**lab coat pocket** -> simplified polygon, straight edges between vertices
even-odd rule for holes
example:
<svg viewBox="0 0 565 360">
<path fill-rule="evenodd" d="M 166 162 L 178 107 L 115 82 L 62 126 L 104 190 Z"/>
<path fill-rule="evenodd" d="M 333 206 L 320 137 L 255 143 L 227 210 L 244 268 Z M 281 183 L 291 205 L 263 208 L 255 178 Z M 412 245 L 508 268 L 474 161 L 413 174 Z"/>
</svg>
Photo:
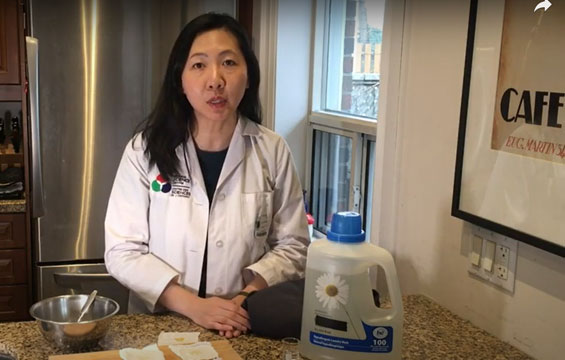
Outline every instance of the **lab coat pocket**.
<svg viewBox="0 0 565 360">
<path fill-rule="evenodd" d="M 245 236 L 246 243 L 254 246 L 260 246 L 264 244 L 270 231 L 272 217 L 273 201 L 273 192 L 261 192 L 259 193 L 246 193 L 242 194 L 241 208 L 242 220 L 242 232 Z"/>
</svg>

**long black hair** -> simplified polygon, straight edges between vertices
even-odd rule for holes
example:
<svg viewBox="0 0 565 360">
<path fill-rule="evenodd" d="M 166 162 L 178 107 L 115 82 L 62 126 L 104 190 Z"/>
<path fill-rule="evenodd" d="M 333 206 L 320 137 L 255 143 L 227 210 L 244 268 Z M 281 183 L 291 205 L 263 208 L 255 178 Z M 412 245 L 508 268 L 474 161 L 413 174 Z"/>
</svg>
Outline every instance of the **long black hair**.
<svg viewBox="0 0 565 360">
<path fill-rule="evenodd" d="M 161 175 L 167 180 L 172 176 L 178 173 L 178 158 L 176 154 L 176 148 L 180 145 L 186 146 L 186 142 L 194 128 L 195 120 L 192 107 L 183 91 L 181 78 L 192 44 L 197 36 L 207 31 L 219 29 L 226 30 L 236 38 L 247 65 L 248 86 L 238 107 L 239 114 L 257 123 L 261 124 L 261 112 L 258 94 L 260 78 L 260 72 L 258 62 L 244 28 L 232 17 L 228 15 L 213 13 L 208 13 L 199 16 L 188 23 L 181 32 L 175 42 L 170 54 L 163 84 L 160 90 L 155 107 L 147 118 L 137 128 L 136 132 L 141 132 L 146 144 L 145 152 L 149 157 L 150 165 L 157 165 Z"/>
</svg>

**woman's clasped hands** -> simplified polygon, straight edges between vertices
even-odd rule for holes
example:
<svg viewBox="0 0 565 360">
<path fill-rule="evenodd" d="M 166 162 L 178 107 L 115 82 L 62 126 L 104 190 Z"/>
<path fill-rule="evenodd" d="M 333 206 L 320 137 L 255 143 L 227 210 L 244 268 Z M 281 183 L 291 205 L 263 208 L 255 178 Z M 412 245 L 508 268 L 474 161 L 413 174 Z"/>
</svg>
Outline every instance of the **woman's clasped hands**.
<svg viewBox="0 0 565 360">
<path fill-rule="evenodd" d="M 194 306 L 189 317 L 194 321 L 205 328 L 218 330 L 221 335 L 229 338 L 236 337 L 246 332 L 250 327 L 247 311 L 240 306 L 234 299 L 230 300 L 217 297 L 212 297 L 208 298 L 199 298 L 195 301 Z"/>
<path fill-rule="evenodd" d="M 228 338 L 235 337 L 247 332 L 250 328 L 249 318 L 246 310 L 241 307 L 244 297 L 239 295 L 232 299 L 225 299 L 217 297 L 201 298 L 190 292 L 174 282 L 171 282 L 160 296 L 159 303 L 169 309 L 186 316 L 199 325 L 205 328 L 219 331 L 220 335 Z"/>
</svg>

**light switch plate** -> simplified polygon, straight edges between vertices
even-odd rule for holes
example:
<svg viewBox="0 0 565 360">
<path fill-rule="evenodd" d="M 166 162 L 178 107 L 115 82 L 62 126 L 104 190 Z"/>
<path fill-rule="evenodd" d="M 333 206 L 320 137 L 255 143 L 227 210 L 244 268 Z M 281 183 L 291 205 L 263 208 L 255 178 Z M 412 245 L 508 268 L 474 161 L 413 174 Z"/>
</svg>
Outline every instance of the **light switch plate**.
<svg viewBox="0 0 565 360">
<path fill-rule="evenodd" d="M 488 240 L 486 240 L 485 249 L 484 247 L 483 256 L 482 269 L 487 272 L 491 273 L 493 268 L 493 264 L 495 260 L 495 257 L 496 243 L 492 241 Z"/>
<path fill-rule="evenodd" d="M 470 259 L 471 264 L 475 266 L 480 266 L 483 239 L 479 236 L 475 235 L 473 235 L 472 240 L 472 245 L 469 257 Z"/>
<path fill-rule="evenodd" d="M 518 242 L 515 240 L 475 225 L 470 226 L 471 232 L 469 239 L 469 260 L 468 271 L 472 274 L 503 288 L 513 294 L 514 289 Z M 473 251 L 473 242 L 476 246 L 475 237 L 483 238 L 480 258 L 481 260 L 480 267 L 472 264 L 471 260 L 471 255 Z M 494 244 L 494 252 L 491 250 Z"/>
</svg>

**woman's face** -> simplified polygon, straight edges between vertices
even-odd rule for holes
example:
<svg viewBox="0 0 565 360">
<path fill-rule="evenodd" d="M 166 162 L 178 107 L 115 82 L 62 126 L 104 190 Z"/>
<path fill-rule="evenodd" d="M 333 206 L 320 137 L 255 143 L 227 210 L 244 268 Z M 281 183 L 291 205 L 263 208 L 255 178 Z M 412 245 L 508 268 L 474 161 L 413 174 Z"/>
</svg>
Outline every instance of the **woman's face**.
<svg viewBox="0 0 565 360">
<path fill-rule="evenodd" d="M 239 48 L 237 40 L 230 32 L 220 29 L 204 32 L 196 37 L 190 50 L 182 75 L 182 82 L 183 90 L 194 111 L 197 122 L 208 121 L 218 121 L 235 120 L 237 116 L 237 108 L 245 92 L 248 83 L 247 72 L 247 66 L 243 55 Z"/>
</svg>

